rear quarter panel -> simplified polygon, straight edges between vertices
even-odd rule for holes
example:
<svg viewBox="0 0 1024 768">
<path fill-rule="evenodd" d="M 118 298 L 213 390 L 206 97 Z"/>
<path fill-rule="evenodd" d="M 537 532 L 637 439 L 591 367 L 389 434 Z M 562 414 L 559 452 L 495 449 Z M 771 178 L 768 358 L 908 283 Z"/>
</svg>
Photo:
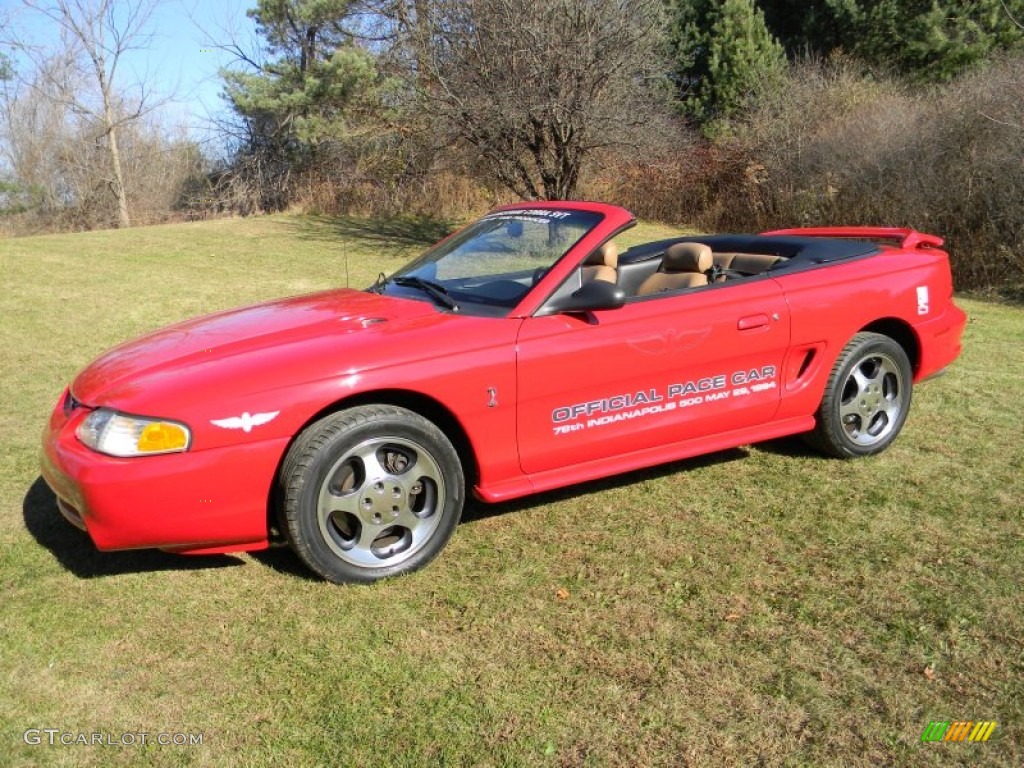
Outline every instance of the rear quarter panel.
<svg viewBox="0 0 1024 768">
<path fill-rule="evenodd" d="M 951 362 L 959 352 L 959 332 L 944 351 L 933 350 L 934 334 L 921 332 L 929 326 L 944 323 L 952 333 L 962 326 L 962 313 L 952 304 L 952 286 L 947 254 L 933 249 L 908 251 L 885 247 L 880 253 L 837 264 L 826 265 L 776 277 L 789 305 L 792 321 L 790 351 L 785 365 L 781 404 L 777 417 L 781 419 L 813 413 L 820 402 L 830 373 L 842 349 L 854 335 L 877 320 L 896 319 L 912 329 L 922 353 L 915 362 L 914 377 L 917 382 Z M 809 366 L 804 362 L 813 351 Z"/>
</svg>

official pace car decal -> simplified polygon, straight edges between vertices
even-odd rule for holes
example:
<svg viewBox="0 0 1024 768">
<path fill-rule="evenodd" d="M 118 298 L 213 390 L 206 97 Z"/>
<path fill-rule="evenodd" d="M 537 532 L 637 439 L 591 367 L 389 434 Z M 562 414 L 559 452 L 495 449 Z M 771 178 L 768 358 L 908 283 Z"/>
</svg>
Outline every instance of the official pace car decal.
<svg viewBox="0 0 1024 768">
<path fill-rule="evenodd" d="M 276 411 L 253 414 L 245 411 L 241 416 L 215 420 L 211 420 L 211 423 L 219 427 L 227 429 L 242 429 L 245 433 L 249 433 L 254 426 L 259 426 L 267 423 L 273 420 L 281 411 Z"/>
<path fill-rule="evenodd" d="M 627 393 L 556 408 L 551 412 L 555 435 L 566 434 L 577 431 L 729 399 L 734 399 L 777 388 L 777 370 L 774 365 L 757 368 L 670 384 L 660 389 L 656 387 L 631 393 Z"/>
</svg>

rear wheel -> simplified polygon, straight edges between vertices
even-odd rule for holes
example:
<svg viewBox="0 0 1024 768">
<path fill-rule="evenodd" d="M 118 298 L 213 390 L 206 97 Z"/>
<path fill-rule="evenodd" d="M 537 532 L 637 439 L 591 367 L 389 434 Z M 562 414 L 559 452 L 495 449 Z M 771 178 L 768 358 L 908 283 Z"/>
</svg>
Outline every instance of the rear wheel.
<svg viewBox="0 0 1024 768">
<path fill-rule="evenodd" d="M 807 437 L 813 445 L 829 455 L 841 458 L 849 458 L 876 454 L 887 448 L 900 432 L 909 412 L 912 395 L 912 370 L 910 362 L 903 348 L 888 336 L 866 332 L 856 334 L 845 347 L 835 363 L 817 414 L 817 427 Z"/>
<path fill-rule="evenodd" d="M 312 425 L 293 443 L 279 476 L 283 494 L 283 522 L 293 549 L 312 571 L 333 582 L 368 582 L 421 568 L 444 547 L 459 521 L 464 499 L 464 478 L 459 458 L 447 437 L 431 422 L 415 413 L 395 406 L 359 406 L 328 416 Z"/>
</svg>

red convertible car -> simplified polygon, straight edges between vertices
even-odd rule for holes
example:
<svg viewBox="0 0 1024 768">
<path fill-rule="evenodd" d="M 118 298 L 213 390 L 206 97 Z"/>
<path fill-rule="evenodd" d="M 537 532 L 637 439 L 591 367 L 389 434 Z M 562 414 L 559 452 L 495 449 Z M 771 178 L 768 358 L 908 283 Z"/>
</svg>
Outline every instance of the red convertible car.
<svg viewBox="0 0 1024 768">
<path fill-rule="evenodd" d="M 78 375 L 60 398 L 43 437 L 42 471 L 66 517 L 87 532 L 100 550 L 154 547 L 187 554 L 255 550 L 286 541 L 313 571 L 334 582 L 367 582 L 422 567 L 442 549 L 458 523 L 467 493 L 495 502 L 691 456 L 801 432 L 832 457 L 878 454 L 894 440 L 908 416 L 913 385 L 942 372 L 959 354 L 965 314 L 953 304 L 950 269 L 941 239 L 907 229 L 857 228 L 785 230 L 757 235 L 692 236 L 647 243 L 619 253 L 614 238 L 636 222 L 623 208 L 593 203 L 554 202 L 500 207 L 365 290 L 333 290 L 214 314 L 157 331 L 105 353 Z"/>
</svg>

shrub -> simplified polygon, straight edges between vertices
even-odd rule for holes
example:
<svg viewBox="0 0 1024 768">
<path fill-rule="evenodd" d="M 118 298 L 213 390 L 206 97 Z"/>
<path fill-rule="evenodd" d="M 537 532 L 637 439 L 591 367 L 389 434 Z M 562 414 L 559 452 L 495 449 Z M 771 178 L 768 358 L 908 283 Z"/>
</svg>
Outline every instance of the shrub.
<svg viewBox="0 0 1024 768">
<path fill-rule="evenodd" d="M 765 228 L 779 226 L 839 224 L 880 224 L 917 227 L 946 237 L 959 289 L 1002 287 L 1018 293 L 1024 284 L 1024 122 L 1019 96 L 1024 86 L 1024 56 L 1001 59 L 948 85 L 916 90 L 893 80 L 872 76 L 847 59 L 803 64 L 792 69 L 789 85 L 752 113 L 739 131 L 738 149 L 750 165 L 764 166 L 754 185 L 730 189 L 717 228 Z"/>
</svg>

